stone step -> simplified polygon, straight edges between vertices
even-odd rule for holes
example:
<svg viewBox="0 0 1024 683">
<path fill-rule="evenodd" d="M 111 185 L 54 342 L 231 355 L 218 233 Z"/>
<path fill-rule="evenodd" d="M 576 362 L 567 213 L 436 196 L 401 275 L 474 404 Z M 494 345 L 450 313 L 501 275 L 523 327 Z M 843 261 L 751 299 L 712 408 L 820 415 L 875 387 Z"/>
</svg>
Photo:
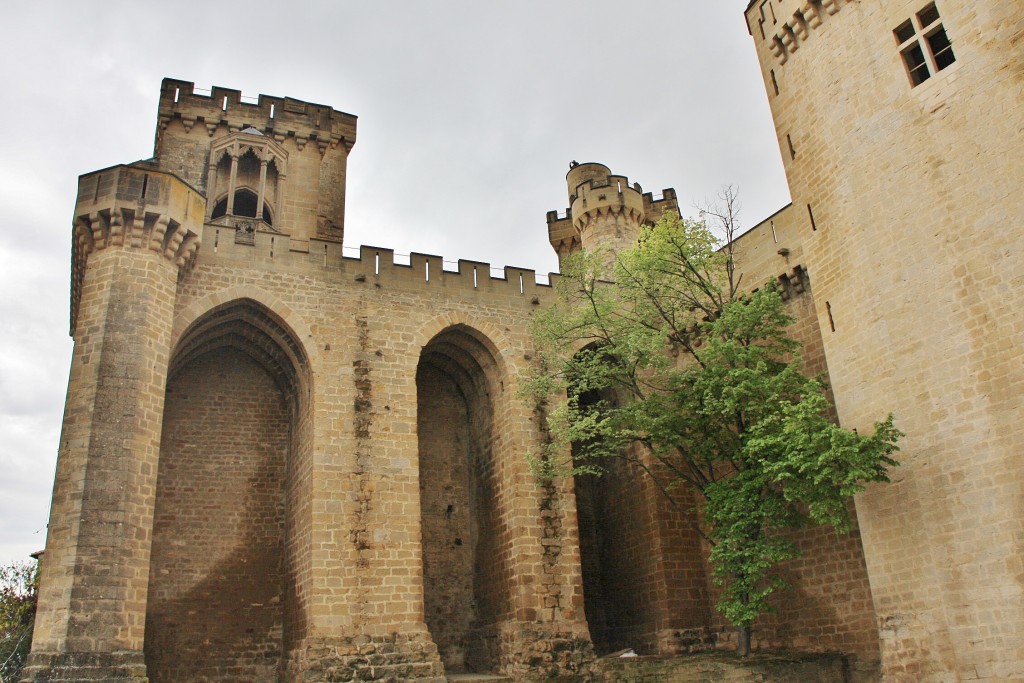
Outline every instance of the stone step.
<svg viewBox="0 0 1024 683">
<path fill-rule="evenodd" d="M 464 673 L 460 674 L 449 674 L 445 677 L 449 683 L 513 683 L 513 679 L 509 677 L 487 674 Z"/>
</svg>

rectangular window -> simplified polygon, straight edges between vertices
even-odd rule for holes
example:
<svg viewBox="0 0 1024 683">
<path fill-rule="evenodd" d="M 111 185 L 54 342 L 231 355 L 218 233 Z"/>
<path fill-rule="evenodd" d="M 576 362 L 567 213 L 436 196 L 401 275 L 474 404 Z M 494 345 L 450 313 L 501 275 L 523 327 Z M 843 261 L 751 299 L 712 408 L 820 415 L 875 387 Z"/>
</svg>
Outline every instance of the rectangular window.
<svg viewBox="0 0 1024 683">
<path fill-rule="evenodd" d="M 936 3 L 930 3 L 915 15 L 914 19 L 908 19 L 897 27 L 893 32 L 913 88 L 930 78 L 934 74 L 956 62 L 951 42 L 940 20 L 940 15 Z"/>
<path fill-rule="evenodd" d="M 940 17 L 935 3 L 933 3 L 928 6 L 918 13 L 918 19 L 922 28 L 927 27 L 937 21 Z"/>
<path fill-rule="evenodd" d="M 934 32 L 927 36 L 927 41 L 938 70 L 942 70 L 956 61 L 952 50 L 952 46 L 943 27 L 940 25 Z"/>
<path fill-rule="evenodd" d="M 911 81 L 915 87 L 920 84 L 932 76 L 923 52 L 918 42 L 914 41 L 911 46 L 903 51 L 903 57 L 908 70 Z"/>
<path fill-rule="evenodd" d="M 909 19 L 898 27 L 898 28 L 893 31 L 899 44 L 905 43 L 914 37 L 915 31 L 912 23 Z"/>
</svg>

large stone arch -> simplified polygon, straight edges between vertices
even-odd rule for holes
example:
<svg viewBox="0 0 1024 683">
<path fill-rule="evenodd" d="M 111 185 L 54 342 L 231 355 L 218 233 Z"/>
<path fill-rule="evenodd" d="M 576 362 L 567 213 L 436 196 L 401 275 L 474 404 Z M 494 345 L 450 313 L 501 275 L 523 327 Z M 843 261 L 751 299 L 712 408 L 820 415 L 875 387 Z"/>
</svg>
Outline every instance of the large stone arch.
<svg viewBox="0 0 1024 683">
<path fill-rule="evenodd" d="M 458 326 L 462 326 L 472 331 L 493 354 L 505 377 L 514 379 L 511 369 L 514 365 L 512 358 L 514 351 L 514 345 L 504 329 L 484 319 L 457 310 L 440 313 L 419 326 L 412 342 L 413 348 L 422 349 L 431 340 L 444 330 Z"/>
<path fill-rule="evenodd" d="M 508 522 L 515 498 L 512 471 L 519 469 L 512 459 L 507 424 L 510 398 L 505 389 L 507 370 L 497 346 L 481 330 L 462 323 L 449 323 L 424 343 L 417 364 L 417 422 L 423 553 L 425 619 L 448 673 L 497 671 L 500 667 L 500 635 L 503 625 L 515 618 L 513 528 Z"/>
<path fill-rule="evenodd" d="M 208 316 L 215 310 L 229 303 L 236 301 L 250 300 L 261 307 L 299 342 L 308 360 L 312 376 L 319 365 L 319 354 L 316 344 L 312 343 L 313 333 L 302 316 L 281 299 L 259 287 L 253 286 L 236 285 L 222 289 L 199 298 L 176 313 L 171 336 L 171 349 L 177 348 L 185 332 L 201 318 Z"/>
<path fill-rule="evenodd" d="M 288 318 L 298 318 L 278 301 L 262 302 L 241 292 L 222 291 L 188 308 L 178 317 L 168 375 L 156 496 L 145 651 L 150 679 L 155 683 L 185 680 L 228 680 L 275 681 L 288 651 L 306 636 L 302 587 L 308 582 L 301 572 L 310 547 L 309 462 L 312 451 L 312 371 L 306 343 Z"/>
</svg>

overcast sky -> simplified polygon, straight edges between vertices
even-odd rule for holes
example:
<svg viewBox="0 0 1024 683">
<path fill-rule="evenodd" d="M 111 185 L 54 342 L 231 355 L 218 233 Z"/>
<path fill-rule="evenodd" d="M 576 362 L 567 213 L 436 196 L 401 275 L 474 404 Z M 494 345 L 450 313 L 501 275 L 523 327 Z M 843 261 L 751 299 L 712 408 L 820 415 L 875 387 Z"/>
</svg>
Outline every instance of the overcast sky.
<svg viewBox="0 0 1024 683">
<path fill-rule="evenodd" d="M 676 187 L 684 213 L 728 183 L 738 186 L 747 228 L 788 202 L 788 191 L 754 51 L 742 14 L 748 0 L 588 0 L 331 0 L 283 2 L 2 0 L 0 8 L 4 39 L 0 45 L 0 377 L 0 565 L 43 547 L 71 349 L 68 333 L 70 231 L 78 174 L 151 156 L 160 81 L 166 76 L 192 81 L 199 87 L 222 86 L 330 105 L 359 117 L 357 142 L 350 157 L 345 246 L 364 244 L 535 269 L 543 274 L 557 267 L 546 238 L 545 211 L 567 207 L 564 179 L 570 160 L 602 162 L 649 190 Z"/>
</svg>

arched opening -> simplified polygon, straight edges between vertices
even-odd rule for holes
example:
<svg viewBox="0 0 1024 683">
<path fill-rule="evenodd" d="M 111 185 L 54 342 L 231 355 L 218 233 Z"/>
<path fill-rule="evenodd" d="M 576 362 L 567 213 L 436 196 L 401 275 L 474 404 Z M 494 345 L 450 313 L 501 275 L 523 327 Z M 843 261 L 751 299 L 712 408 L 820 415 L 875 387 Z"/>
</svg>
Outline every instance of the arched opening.
<svg viewBox="0 0 1024 683">
<path fill-rule="evenodd" d="M 235 191 L 232 216 L 255 218 L 258 201 L 258 197 L 255 192 L 247 188 L 242 188 Z M 221 218 L 227 214 L 228 198 L 225 194 L 215 205 L 211 215 L 211 219 Z M 273 225 L 273 217 L 269 204 L 264 200 L 261 219 L 269 225 Z"/>
<path fill-rule="evenodd" d="M 577 474 L 574 479 L 575 486 L 585 613 L 596 653 L 603 655 L 625 647 L 636 647 L 636 643 L 623 645 L 628 639 L 623 632 L 639 620 L 631 612 L 641 609 L 636 592 L 636 573 L 648 551 L 633 546 L 637 529 L 643 515 L 638 514 L 636 498 L 628 489 L 632 482 L 623 463 L 609 461 L 601 464 L 605 467 L 605 475 Z M 611 391 L 591 391 L 578 397 L 580 409 L 595 410 L 603 402 L 613 403 L 616 399 Z M 574 457 L 579 449 L 579 444 L 573 444 Z"/>
<path fill-rule="evenodd" d="M 640 654 L 673 654 L 706 645 L 708 618 L 707 587 L 699 538 L 681 511 L 697 508 L 687 488 L 673 490 L 674 506 L 650 477 L 666 474 L 641 446 L 634 444 L 615 457 L 587 463 L 602 467 L 603 475 L 584 473 L 574 476 L 585 614 L 596 653 L 602 656 L 628 647 Z M 577 397 L 580 409 L 600 412 L 603 406 L 614 407 L 624 398 L 613 389 L 592 390 Z M 583 444 L 573 443 L 573 456 L 578 456 Z"/>
<path fill-rule="evenodd" d="M 311 412 L 308 360 L 291 330 L 262 305 L 250 300 L 237 300 L 214 309 L 188 328 L 173 353 L 168 377 L 156 493 L 145 648 L 148 676 L 153 683 L 205 680 L 242 680 L 263 683 L 278 682 L 283 660 L 292 643 L 304 636 L 305 626 L 298 597 L 301 578 L 296 570 L 303 565 L 301 538 L 310 523 L 305 519 L 308 482 L 298 479 L 310 457 Z"/>
<path fill-rule="evenodd" d="M 498 666 L 498 625 L 509 616 L 511 575 L 510 561 L 511 531 L 501 523 L 502 506 L 509 498 L 502 481 L 495 425 L 500 419 L 500 403 L 504 400 L 498 364 L 490 342 L 477 331 L 464 325 L 452 326 L 434 337 L 423 349 L 416 372 L 422 533 L 425 619 L 448 674 L 495 671 Z"/>
</svg>

